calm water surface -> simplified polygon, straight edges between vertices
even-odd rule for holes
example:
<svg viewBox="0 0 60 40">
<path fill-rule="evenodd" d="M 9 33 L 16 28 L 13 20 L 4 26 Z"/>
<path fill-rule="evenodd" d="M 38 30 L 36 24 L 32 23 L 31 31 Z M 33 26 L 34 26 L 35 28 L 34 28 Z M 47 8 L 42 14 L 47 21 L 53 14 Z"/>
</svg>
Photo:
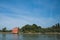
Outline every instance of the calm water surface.
<svg viewBox="0 0 60 40">
<path fill-rule="evenodd" d="M 16 35 L 18 34 L 1 34 L 0 32 L 0 40 L 60 40 L 60 35 L 56 34 L 57 35 L 53 34 L 55 35 L 52 34 L 48 35 L 49 34 L 22 34 Z"/>
</svg>

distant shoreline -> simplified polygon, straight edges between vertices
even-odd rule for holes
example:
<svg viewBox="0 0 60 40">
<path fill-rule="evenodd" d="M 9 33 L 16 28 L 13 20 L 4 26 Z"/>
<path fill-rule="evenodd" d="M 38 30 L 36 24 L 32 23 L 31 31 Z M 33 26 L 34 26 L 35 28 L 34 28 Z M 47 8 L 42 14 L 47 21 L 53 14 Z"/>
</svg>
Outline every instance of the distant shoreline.
<svg viewBox="0 0 60 40">
<path fill-rule="evenodd" d="M 44 33 L 18 33 L 21 34 L 60 34 L 60 33 L 55 32 L 51 32 L 47 33 L 48 32 Z M 5 34 L 9 33 L 10 34 L 14 34 L 11 32 L 0 32 L 1 33 Z"/>
<path fill-rule="evenodd" d="M 60 34 L 60 33 L 21 33 L 24 34 Z"/>
<path fill-rule="evenodd" d="M 11 32 L 0 32 L 1 33 L 5 34 L 6 33 L 13 33 Z"/>
</svg>

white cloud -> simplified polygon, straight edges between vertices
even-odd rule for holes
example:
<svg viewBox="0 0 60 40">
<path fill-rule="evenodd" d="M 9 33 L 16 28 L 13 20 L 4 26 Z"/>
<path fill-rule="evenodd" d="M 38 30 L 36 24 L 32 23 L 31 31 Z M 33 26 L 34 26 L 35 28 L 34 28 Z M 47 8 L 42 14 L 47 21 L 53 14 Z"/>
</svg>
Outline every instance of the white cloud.
<svg viewBox="0 0 60 40">
<path fill-rule="evenodd" d="M 8 16 L 5 15 L 1 13 L 0 16 L 0 24 L 5 25 L 3 26 L 7 26 L 7 28 L 11 28 L 10 29 L 14 27 L 18 26 L 22 27 L 23 25 L 30 24 L 34 24 L 41 25 L 43 27 L 47 27 L 52 25 L 58 22 L 57 21 L 57 20 L 53 18 L 40 18 L 27 16 L 21 15 L 23 16 L 19 15 L 14 15 L 18 17 L 16 18 Z"/>
</svg>

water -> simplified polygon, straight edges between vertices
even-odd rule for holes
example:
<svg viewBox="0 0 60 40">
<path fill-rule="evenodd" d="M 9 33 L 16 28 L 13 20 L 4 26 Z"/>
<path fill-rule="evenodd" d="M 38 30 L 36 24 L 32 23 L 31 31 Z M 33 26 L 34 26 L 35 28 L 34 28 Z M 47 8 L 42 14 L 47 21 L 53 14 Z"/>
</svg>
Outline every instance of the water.
<svg viewBox="0 0 60 40">
<path fill-rule="evenodd" d="M 20 35 L 16 34 L 1 34 L 0 32 L 0 40 L 60 40 L 60 35 L 56 34 L 52 35 L 54 34 L 49 34 L 51 35 L 47 34 L 18 34 Z"/>
</svg>

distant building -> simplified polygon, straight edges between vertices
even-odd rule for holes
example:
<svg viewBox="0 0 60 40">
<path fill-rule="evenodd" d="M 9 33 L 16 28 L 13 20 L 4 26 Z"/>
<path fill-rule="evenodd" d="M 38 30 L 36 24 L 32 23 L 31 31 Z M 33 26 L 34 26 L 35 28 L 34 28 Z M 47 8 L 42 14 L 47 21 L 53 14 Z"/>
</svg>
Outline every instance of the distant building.
<svg viewBox="0 0 60 40">
<path fill-rule="evenodd" d="M 12 29 L 12 33 L 16 34 L 19 33 L 19 29 L 20 28 L 16 27 Z"/>
</svg>

